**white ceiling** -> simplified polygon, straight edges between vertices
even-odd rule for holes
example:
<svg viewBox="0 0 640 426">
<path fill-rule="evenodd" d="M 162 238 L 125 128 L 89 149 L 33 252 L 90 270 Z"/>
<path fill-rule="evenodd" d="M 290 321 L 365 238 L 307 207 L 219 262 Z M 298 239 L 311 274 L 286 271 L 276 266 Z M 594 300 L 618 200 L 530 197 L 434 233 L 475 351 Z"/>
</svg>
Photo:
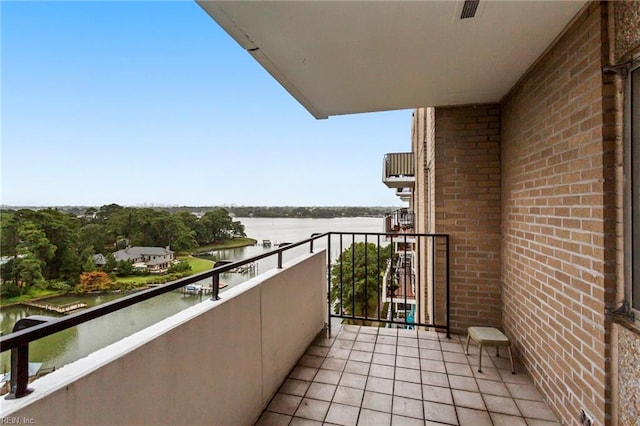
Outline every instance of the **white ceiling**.
<svg viewBox="0 0 640 426">
<path fill-rule="evenodd" d="M 317 119 L 333 115 L 432 106 L 456 105 L 499 101 L 543 52 L 584 5 L 586 1 L 497 1 L 481 0 L 476 17 L 464 20 L 458 19 L 464 1 L 198 1 L 201 7 L 245 49 Z"/>
</svg>

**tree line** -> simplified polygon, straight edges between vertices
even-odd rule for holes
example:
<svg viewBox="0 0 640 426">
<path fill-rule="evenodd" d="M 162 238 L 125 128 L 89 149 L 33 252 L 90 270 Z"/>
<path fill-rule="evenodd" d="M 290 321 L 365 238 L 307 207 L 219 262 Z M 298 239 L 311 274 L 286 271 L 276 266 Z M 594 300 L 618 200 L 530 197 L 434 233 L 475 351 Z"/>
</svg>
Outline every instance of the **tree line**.
<svg viewBox="0 0 640 426">
<path fill-rule="evenodd" d="M 399 207 L 381 207 L 383 206 L 369 207 L 337 206 L 333 207 L 293 206 L 154 206 L 152 210 L 164 211 L 175 214 L 183 212 L 196 213 L 204 213 L 219 209 L 224 209 L 232 216 L 243 217 L 284 218 L 325 218 L 348 217 L 365 217 L 370 216 L 379 217 L 384 216 Z M 97 210 L 93 207 L 71 206 L 62 206 L 55 209 L 66 212 L 71 212 L 77 215 L 83 215 L 88 209 Z"/>
<path fill-rule="evenodd" d="M 92 270 L 93 254 L 109 254 L 130 245 L 135 246 L 169 247 L 178 252 L 192 251 L 198 247 L 238 237 L 245 237 L 244 227 L 240 222 L 234 221 L 227 210 L 218 207 L 198 217 L 186 211 L 174 213 L 150 208 L 125 207 L 110 203 L 99 208 L 88 208 L 80 215 L 51 208 L 37 210 L 25 209 L 0 211 L 0 252 L 3 258 L 1 272 L 2 284 L 0 288 L 3 297 L 25 294 L 32 287 L 66 288 L 78 284 L 81 273 Z"/>
</svg>

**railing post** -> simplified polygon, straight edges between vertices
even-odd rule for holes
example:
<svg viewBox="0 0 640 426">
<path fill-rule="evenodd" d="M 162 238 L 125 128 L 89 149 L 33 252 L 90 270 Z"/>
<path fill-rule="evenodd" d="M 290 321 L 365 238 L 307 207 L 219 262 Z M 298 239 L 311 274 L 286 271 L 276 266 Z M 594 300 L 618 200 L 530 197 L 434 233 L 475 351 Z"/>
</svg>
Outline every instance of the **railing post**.
<svg viewBox="0 0 640 426">
<path fill-rule="evenodd" d="M 219 293 L 219 273 L 217 273 L 212 276 L 212 296 L 211 300 L 214 301 L 220 300 Z M 233 263 L 232 261 L 224 260 L 215 261 L 214 268 L 214 270 L 216 266 L 222 266 L 228 264 Z"/>
<path fill-rule="evenodd" d="M 33 389 L 28 387 L 29 369 L 29 342 L 11 350 L 11 369 L 10 392 L 6 399 L 14 399 L 21 398 L 33 392 Z M 31 316 L 18 320 L 13 328 L 12 332 L 16 332 L 52 320 L 56 318 L 44 316 Z"/>
<path fill-rule="evenodd" d="M 279 252 L 277 258 L 277 267 L 278 269 L 282 269 L 282 252 Z"/>
</svg>

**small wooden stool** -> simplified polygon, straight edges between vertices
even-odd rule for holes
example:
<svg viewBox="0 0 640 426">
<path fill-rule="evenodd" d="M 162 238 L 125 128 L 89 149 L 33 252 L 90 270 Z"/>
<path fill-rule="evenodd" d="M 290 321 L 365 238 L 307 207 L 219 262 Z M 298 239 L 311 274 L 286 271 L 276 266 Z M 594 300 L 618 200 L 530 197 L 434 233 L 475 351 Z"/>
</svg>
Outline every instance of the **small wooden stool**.
<svg viewBox="0 0 640 426">
<path fill-rule="evenodd" d="M 492 327 L 468 327 L 468 335 L 466 345 L 465 354 L 468 355 L 469 339 L 473 339 L 475 343 L 479 345 L 479 361 L 478 372 L 482 372 L 481 368 L 482 358 L 482 348 L 484 345 L 491 346 L 496 346 L 496 356 L 499 357 L 499 346 L 508 346 L 509 355 L 511 364 L 512 374 L 515 374 L 515 371 L 509 339 L 499 329 Z"/>
</svg>

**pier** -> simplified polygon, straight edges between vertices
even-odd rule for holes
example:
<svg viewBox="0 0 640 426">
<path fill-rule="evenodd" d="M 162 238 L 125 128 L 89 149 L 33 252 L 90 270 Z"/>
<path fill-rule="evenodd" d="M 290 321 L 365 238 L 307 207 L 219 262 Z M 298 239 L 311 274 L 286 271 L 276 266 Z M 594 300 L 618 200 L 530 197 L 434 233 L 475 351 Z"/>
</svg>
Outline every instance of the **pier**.
<svg viewBox="0 0 640 426">
<path fill-rule="evenodd" d="M 88 305 L 82 302 L 73 302 L 68 304 L 62 305 L 55 305 L 37 302 L 22 302 L 22 305 L 60 314 L 66 314 L 82 309 L 86 308 Z"/>
</svg>

